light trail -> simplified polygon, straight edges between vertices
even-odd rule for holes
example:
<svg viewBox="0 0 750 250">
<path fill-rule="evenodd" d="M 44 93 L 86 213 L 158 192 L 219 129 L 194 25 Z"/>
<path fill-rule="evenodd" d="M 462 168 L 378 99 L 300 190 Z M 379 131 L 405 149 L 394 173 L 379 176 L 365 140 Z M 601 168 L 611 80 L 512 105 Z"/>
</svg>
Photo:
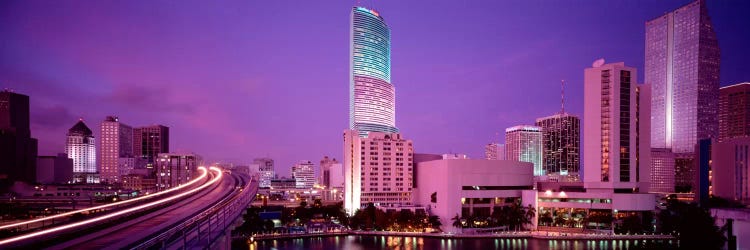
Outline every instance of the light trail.
<svg viewBox="0 0 750 250">
<path fill-rule="evenodd" d="M 0 226 L 0 230 L 10 228 L 16 227 L 28 224 L 40 222 L 68 216 L 78 213 L 101 209 L 116 206 L 122 205 L 158 196 L 177 191 L 193 184 L 199 181 L 207 176 L 208 172 L 205 167 L 197 167 L 202 172 L 198 177 L 182 185 L 159 192 L 136 198 L 94 207 L 87 208 L 50 216 L 45 217 L 37 219 L 30 220 L 17 223 Z"/>
<path fill-rule="evenodd" d="M 15 237 L 0 241 L 0 246 L 3 245 L 19 241 L 64 230 L 84 225 L 90 224 L 135 211 L 165 203 L 188 195 L 201 190 L 219 181 L 223 176 L 223 172 L 218 167 L 210 167 L 210 170 L 217 171 L 217 176 L 206 183 L 205 183 L 197 188 L 189 190 L 183 193 L 173 196 L 156 201 L 130 208 L 120 211 L 94 218 L 49 229 Z"/>
</svg>

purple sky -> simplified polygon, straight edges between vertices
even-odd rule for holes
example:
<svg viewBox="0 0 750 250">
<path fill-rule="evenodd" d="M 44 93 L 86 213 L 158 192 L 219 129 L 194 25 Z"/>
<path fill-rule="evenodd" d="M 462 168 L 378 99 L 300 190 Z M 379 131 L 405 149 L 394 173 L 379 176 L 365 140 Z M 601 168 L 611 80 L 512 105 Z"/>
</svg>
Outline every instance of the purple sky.
<svg viewBox="0 0 750 250">
<path fill-rule="evenodd" d="M 319 161 L 323 155 L 342 157 L 342 132 L 348 125 L 349 14 L 354 1 L 236 1 L 213 5 L 211 1 L 0 1 L 0 86 L 31 96 L 33 135 L 39 139 L 41 155 L 64 151 L 65 132 L 82 116 L 98 137 L 100 123 L 106 115 L 116 115 L 132 126 L 163 124 L 170 127 L 172 151 L 193 151 L 210 160 L 227 160 L 243 164 L 260 155 L 275 158 L 280 175 L 288 175 L 288 168 L 298 160 Z M 369 5 L 380 11 L 392 29 L 392 78 L 397 90 L 397 125 L 406 137 L 414 140 L 416 152 L 445 153 L 466 153 L 473 157 L 483 157 L 483 147 L 507 127 L 527 123 L 559 111 L 559 81 L 566 78 L 566 110 L 581 116 L 583 69 L 602 56 L 609 62 L 622 61 L 639 69 L 639 80 L 643 79 L 644 22 L 689 2 L 685 0 L 655 1 L 648 0 L 630 1 L 432 1 L 377 1 Z M 710 1 L 708 5 L 722 51 L 721 85 L 750 81 L 750 28 L 750 1 Z"/>
</svg>

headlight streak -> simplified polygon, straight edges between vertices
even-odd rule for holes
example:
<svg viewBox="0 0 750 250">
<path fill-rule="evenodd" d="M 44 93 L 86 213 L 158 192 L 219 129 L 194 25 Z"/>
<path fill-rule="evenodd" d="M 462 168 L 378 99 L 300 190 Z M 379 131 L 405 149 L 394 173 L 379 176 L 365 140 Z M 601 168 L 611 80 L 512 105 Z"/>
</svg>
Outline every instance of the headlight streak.
<svg viewBox="0 0 750 250">
<path fill-rule="evenodd" d="M 120 211 L 94 218 L 79 222 L 69 224 L 28 234 L 15 237 L 0 241 L 0 246 L 18 241 L 56 232 L 104 220 L 124 214 L 136 211 L 180 198 L 201 190 L 219 181 L 223 177 L 223 173 L 218 167 L 210 167 L 210 170 L 217 171 L 217 176 L 208 182 L 194 189 L 189 190 L 183 193 L 156 201 L 130 208 Z"/>
<path fill-rule="evenodd" d="M 101 209 L 116 206 L 122 205 L 158 196 L 159 196 L 179 190 L 191 185 L 201 180 L 207 176 L 208 172 L 205 167 L 200 167 L 198 168 L 202 173 L 198 177 L 182 185 L 159 192 L 136 198 L 94 207 L 87 208 L 64 213 L 32 220 L 11 224 L 0 226 L 0 230 L 10 228 L 16 227 L 28 224 L 40 222 L 54 219 L 72 215 L 78 213 Z"/>
</svg>

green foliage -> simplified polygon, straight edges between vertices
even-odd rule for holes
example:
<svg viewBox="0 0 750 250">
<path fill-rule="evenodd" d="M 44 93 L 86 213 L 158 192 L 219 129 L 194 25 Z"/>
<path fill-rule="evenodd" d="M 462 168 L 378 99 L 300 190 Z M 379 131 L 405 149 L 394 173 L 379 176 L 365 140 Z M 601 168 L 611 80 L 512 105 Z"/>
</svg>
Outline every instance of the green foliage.
<svg viewBox="0 0 750 250">
<path fill-rule="evenodd" d="M 548 226 L 552 226 L 554 220 L 550 212 L 546 212 L 539 217 L 539 222 L 541 225 Z"/>
<path fill-rule="evenodd" d="M 462 218 L 457 214 L 451 219 L 453 221 L 452 226 L 458 228 L 462 229 L 463 230 Z"/>
<path fill-rule="evenodd" d="M 313 218 L 321 218 L 330 221 L 336 220 L 345 225 L 349 224 L 349 219 L 343 208 L 343 203 L 332 205 L 323 206 L 322 203 L 314 202 L 313 206 L 309 207 L 305 204 L 292 208 L 283 208 L 281 219 L 282 224 L 286 226 L 301 226 L 308 222 Z M 274 230 L 274 223 L 270 220 L 262 220 L 259 213 L 267 209 L 253 206 L 247 209 L 247 212 L 243 218 L 245 222 L 235 230 L 240 231 L 254 233 Z"/>
<path fill-rule="evenodd" d="M 506 226 L 511 229 L 518 230 L 522 230 L 527 225 L 532 223 L 532 220 L 536 213 L 536 210 L 530 205 L 524 208 L 519 201 L 517 201 L 509 206 L 498 207 L 494 210 L 490 218 L 487 218 L 487 222 L 486 227 L 497 227 Z M 481 221 L 486 218 L 475 218 L 474 221 Z"/>
<path fill-rule="evenodd" d="M 376 230 L 399 231 L 419 231 L 426 228 L 434 228 L 438 229 L 442 225 L 438 216 L 429 216 L 425 213 L 421 211 L 415 212 L 405 209 L 397 212 L 393 211 L 384 212 L 384 211 L 376 208 L 370 204 L 366 208 L 358 210 L 355 213 L 350 219 L 350 228 L 357 230 Z"/>
</svg>

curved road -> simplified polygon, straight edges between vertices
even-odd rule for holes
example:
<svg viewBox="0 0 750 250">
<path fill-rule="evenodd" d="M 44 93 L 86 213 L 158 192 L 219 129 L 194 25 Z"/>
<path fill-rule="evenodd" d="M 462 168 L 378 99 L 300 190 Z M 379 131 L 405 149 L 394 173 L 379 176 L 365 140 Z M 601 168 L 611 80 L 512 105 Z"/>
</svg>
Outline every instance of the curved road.
<svg viewBox="0 0 750 250">
<path fill-rule="evenodd" d="M 139 217 L 93 233 L 53 246 L 47 249 L 120 249 L 167 229 L 172 225 L 176 224 L 211 206 L 216 202 L 233 193 L 237 192 L 237 186 L 243 184 L 244 180 L 234 175 L 225 174 L 219 182 L 211 187 L 190 196 L 185 199 L 174 204 Z"/>
</svg>

